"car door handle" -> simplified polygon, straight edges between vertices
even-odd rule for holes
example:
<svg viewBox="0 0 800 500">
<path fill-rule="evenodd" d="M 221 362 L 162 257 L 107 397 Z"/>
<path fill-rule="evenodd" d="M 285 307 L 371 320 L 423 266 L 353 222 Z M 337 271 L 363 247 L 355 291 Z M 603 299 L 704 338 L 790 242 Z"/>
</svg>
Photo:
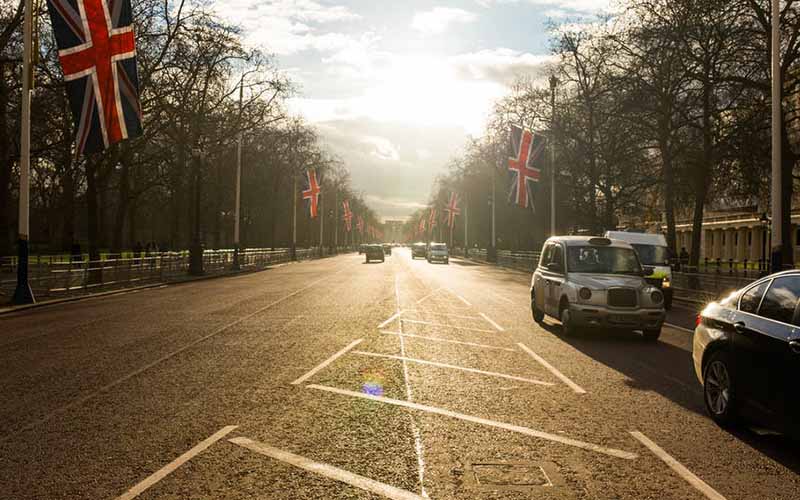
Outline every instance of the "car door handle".
<svg viewBox="0 0 800 500">
<path fill-rule="evenodd" d="M 734 329 L 737 333 L 744 334 L 748 332 L 748 330 L 745 324 L 745 323 L 740 321 L 733 324 Z"/>
<path fill-rule="evenodd" d="M 789 347 L 792 351 L 793 352 L 797 354 L 800 354 L 800 340 L 790 340 L 789 343 Z"/>
</svg>

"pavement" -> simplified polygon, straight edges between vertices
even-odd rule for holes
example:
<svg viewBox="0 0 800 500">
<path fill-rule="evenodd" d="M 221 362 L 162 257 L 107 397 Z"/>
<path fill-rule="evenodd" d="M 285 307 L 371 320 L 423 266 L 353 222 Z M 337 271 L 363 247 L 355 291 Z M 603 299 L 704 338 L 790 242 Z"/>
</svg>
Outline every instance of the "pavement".
<svg viewBox="0 0 800 500">
<path fill-rule="evenodd" d="M 290 265 L 257 273 L 132 292 L 4 315 L 0 320 L 0 499 L 122 498 L 166 499 L 467 498 L 625 499 L 800 499 L 800 449 L 794 441 L 756 429 L 722 430 L 706 417 L 691 359 L 691 332 L 694 310 L 675 308 L 657 344 L 626 333 L 606 333 L 575 339 L 561 337 L 556 321 L 541 327 L 531 321 L 528 300 L 528 274 L 451 258 L 450 265 L 431 265 L 400 248 L 383 263 L 364 264 L 363 256 L 351 255 Z"/>
</svg>

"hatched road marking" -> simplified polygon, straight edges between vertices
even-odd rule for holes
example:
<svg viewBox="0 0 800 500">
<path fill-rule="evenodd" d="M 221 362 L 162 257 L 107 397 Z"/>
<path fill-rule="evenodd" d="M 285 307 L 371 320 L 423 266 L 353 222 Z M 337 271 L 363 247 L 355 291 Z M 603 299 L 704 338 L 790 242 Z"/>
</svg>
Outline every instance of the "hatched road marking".
<svg viewBox="0 0 800 500">
<path fill-rule="evenodd" d="M 297 385 L 304 382 L 342 356 L 352 349 L 357 345 L 363 341 L 363 339 L 357 339 L 343 349 L 339 351 L 326 360 L 321 363 L 305 374 L 291 383 L 293 385 Z"/>
<path fill-rule="evenodd" d="M 482 317 L 488 322 L 495 328 L 499 331 L 505 331 L 505 329 L 498 324 L 489 317 L 489 316 L 482 312 L 479 312 L 480 316 Z"/>
<path fill-rule="evenodd" d="M 553 374 L 561 380 L 571 388 L 572 388 L 575 393 L 584 394 L 587 392 L 571 380 L 536 353 L 522 343 L 518 343 L 517 345 Z"/>
<path fill-rule="evenodd" d="M 437 342 L 449 343 L 487 349 L 510 351 L 511 352 L 519 352 L 514 349 L 503 347 L 470 342 L 460 341 L 435 337 L 424 336 L 420 335 L 396 332 L 384 331 L 383 330 L 379 332 L 386 335 L 399 335 L 408 338 L 422 339 Z"/>
</svg>

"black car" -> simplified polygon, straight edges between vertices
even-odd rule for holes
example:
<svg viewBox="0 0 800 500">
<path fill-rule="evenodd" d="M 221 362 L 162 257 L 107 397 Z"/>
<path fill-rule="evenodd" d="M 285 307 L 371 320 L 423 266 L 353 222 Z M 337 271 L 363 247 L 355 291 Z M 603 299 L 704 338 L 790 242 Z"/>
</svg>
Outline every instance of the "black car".
<svg viewBox="0 0 800 500">
<path fill-rule="evenodd" d="M 705 405 L 712 419 L 721 425 L 730 424 L 741 417 L 798 437 L 800 433 L 796 423 L 800 417 L 800 400 L 797 396 L 797 385 L 800 378 L 800 269 L 775 274 L 759 280 L 732 294 L 724 300 L 707 306 L 698 317 L 693 340 L 693 356 L 696 375 L 703 385 Z"/>
<path fill-rule="evenodd" d="M 412 247 L 412 260 L 418 258 L 427 258 L 427 245 L 424 243 L 415 243 Z"/>
<path fill-rule="evenodd" d="M 383 250 L 385 254 L 391 256 L 392 254 L 392 247 L 390 244 L 386 243 L 385 242 L 382 246 Z"/>
<path fill-rule="evenodd" d="M 384 262 L 385 261 L 385 257 L 383 249 L 381 245 L 371 245 L 365 245 L 366 262 L 368 263 L 373 260 Z"/>
</svg>

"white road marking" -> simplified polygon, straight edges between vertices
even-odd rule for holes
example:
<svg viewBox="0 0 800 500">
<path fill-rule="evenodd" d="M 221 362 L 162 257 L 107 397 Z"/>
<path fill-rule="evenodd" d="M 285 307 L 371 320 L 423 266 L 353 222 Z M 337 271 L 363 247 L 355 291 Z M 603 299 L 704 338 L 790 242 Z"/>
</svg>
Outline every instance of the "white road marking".
<svg viewBox="0 0 800 500">
<path fill-rule="evenodd" d="M 726 500 L 723 496 L 698 477 L 642 433 L 638 431 L 631 431 L 630 434 L 647 448 L 675 472 L 701 493 L 711 500 Z"/>
<path fill-rule="evenodd" d="M 488 349 L 509 351 L 512 352 L 519 352 L 514 349 L 471 342 L 460 341 L 436 337 L 432 337 L 419 335 L 381 330 L 380 333 L 388 335 L 399 335 L 404 337 L 408 337 L 422 339 L 437 342 L 449 343 L 474 347 Z"/>
<path fill-rule="evenodd" d="M 401 312 L 396 312 L 396 313 L 379 325 L 378 324 L 378 329 L 383 328 L 399 317 L 401 314 Z"/>
<path fill-rule="evenodd" d="M 578 385 L 533 351 L 525 345 L 519 342 L 517 345 L 548 370 L 567 385 L 576 393 L 585 395 L 586 391 Z"/>
<path fill-rule="evenodd" d="M 516 304 L 515 303 L 514 301 L 494 292 L 493 293 L 493 294 L 495 297 L 512 304 Z"/>
<path fill-rule="evenodd" d="M 454 295 L 455 296 L 465 304 L 468 306 L 472 306 L 472 304 L 465 299 L 465 298 L 449 289 L 447 291 Z"/>
<path fill-rule="evenodd" d="M 353 354 L 390 359 L 394 359 L 413 363 L 427 365 L 479 374 L 494 377 L 525 382 L 538 385 L 549 386 L 554 386 L 555 384 L 548 382 L 495 372 L 486 371 L 477 369 L 448 364 L 413 358 L 361 351 L 353 351 Z"/>
<path fill-rule="evenodd" d="M 411 492 L 338 468 L 328 464 L 317 462 L 301 456 L 260 443 L 244 437 L 238 437 L 228 440 L 232 443 L 257 453 L 339 482 L 345 483 L 363 490 L 392 499 L 401 500 L 417 500 L 424 498 Z"/>
<path fill-rule="evenodd" d="M 679 326 L 674 324 L 668 323 L 665 322 L 664 325 L 670 328 L 689 333 L 694 333 L 694 330 Z"/>
<path fill-rule="evenodd" d="M 417 301 L 417 305 L 418 304 L 422 302 L 430 297 L 442 289 L 443 288 L 439 288 L 437 289 L 432 291 L 427 295 Z"/>
<path fill-rule="evenodd" d="M 54 410 L 48 414 L 26 425 L 12 433 L 0 437 L 0 443 L 3 443 L 19 432 L 28 430 L 48 421 L 56 416 L 85 403 L 123 383 L 174 357 L 191 348 L 277 305 L 291 298 L 344 271 L 345 266 L 338 270 L 278 299 L 259 309 L 219 328 L 149 363 L 115 380 L 84 396 L 70 402 Z M 348 268 L 353 266 L 346 266 Z"/>
<path fill-rule="evenodd" d="M 538 438 L 619 458 L 631 460 L 638 458 L 638 454 L 606 447 L 540 431 L 521 426 L 496 421 L 455 412 L 441 408 L 405 401 L 351 391 L 332 387 L 310 384 L 305 387 L 347 396 L 375 401 L 440 415 L 502 429 Z"/>
<path fill-rule="evenodd" d="M 479 312 L 480 316 L 482 317 L 488 322 L 495 328 L 499 331 L 506 331 L 502 327 L 490 318 L 489 316 L 482 312 Z"/>
<path fill-rule="evenodd" d="M 364 340 L 362 339 L 357 339 L 344 348 L 333 355 L 324 361 L 302 376 L 291 383 L 293 385 L 297 385 L 304 382 L 336 360 L 338 358 L 346 353 Z"/>
<path fill-rule="evenodd" d="M 418 324 L 437 327 L 441 327 L 462 330 L 472 331 L 486 333 L 495 333 L 495 330 L 478 329 L 474 328 L 451 325 L 444 324 L 417 320 L 413 320 L 401 318 L 401 323 L 405 323 Z"/>
<path fill-rule="evenodd" d="M 418 480 L 422 496 L 428 498 L 424 483 L 424 476 L 425 466 L 421 434 L 419 427 L 413 417 L 411 423 L 412 434 L 414 438 L 416 455 L 418 464 Z M 410 402 L 413 398 L 408 372 L 407 364 L 404 358 L 402 363 L 403 369 L 404 383 L 406 390 L 407 398 Z M 401 309 L 399 289 L 399 276 L 395 274 L 394 286 L 395 290 L 396 307 L 397 315 L 401 314 Z M 406 354 L 404 340 L 402 333 L 403 328 L 402 319 L 399 323 L 399 327 L 401 335 L 399 335 L 401 356 L 405 358 Z"/>
<path fill-rule="evenodd" d="M 470 316 L 455 314 L 427 311 L 415 309 L 404 309 L 401 314 L 410 313 L 414 313 L 425 314 L 435 316 L 453 317 L 463 319 L 477 320 L 482 319 L 478 316 Z"/>
<path fill-rule="evenodd" d="M 136 497 L 176 470 L 185 463 L 208 448 L 238 427 L 236 426 L 226 426 L 174 460 L 136 485 L 125 493 L 119 496 L 116 500 L 129 500 Z"/>
</svg>

